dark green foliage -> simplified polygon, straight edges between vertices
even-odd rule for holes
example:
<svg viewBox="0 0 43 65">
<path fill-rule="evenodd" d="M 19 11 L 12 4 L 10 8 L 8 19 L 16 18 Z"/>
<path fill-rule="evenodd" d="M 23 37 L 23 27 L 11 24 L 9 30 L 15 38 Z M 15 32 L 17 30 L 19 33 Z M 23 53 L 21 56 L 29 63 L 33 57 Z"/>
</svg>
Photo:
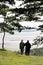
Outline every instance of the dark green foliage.
<svg viewBox="0 0 43 65">
<path fill-rule="evenodd" d="M 38 29 L 36 30 L 41 30 L 42 33 L 43 31 L 43 25 L 40 25 Z"/>
<path fill-rule="evenodd" d="M 14 0 L 0 0 L 0 2 L 4 2 L 5 3 L 7 1 L 11 4 L 15 3 L 14 2 Z"/>
<path fill-rule="evenodd" d="M 42 43 L 43 45 L 43 37 L 38 36 L 35 40 L 34 38 L 34 42 L 33 45 L 37 45 L 38 46 L 39 44 L 39 47 Z"/>
<path fill-rule="evenodd" d="M 4 4 L 0 4 L 0 14 L 4 16 L 6 16 L 6 14 L 8 10 L 9 7 Z"/>
<path fill-rule="evenodd" d="M 19 28 L 22 26 L 18 23 L 15 23 L 12 21 L 17 20 L 16 17 L 16 15 L 12 16 L 7 16 L 6 18 L 7 12 L 12 12 L 13 13 L 9 8 L 8 6 L 4 4 L 0 4 L 0 7 L 1 11 L 0 9 L 0 14 L 4 16 L 3 19 L 4 17 L 4 22 L 2 23 L 0 23 L 0 27 L 2 31 L 8 32 L 12 34 L 13 33 L 14 27 L 18 27 L 18 30 L 22 30 Z M 15 0 L 11 1 L 13 0 L 1 0 L 0 2 L 7 2 L 5 1 L 11 2 L 9 1 L 14 2 L 14 1 Z M 13 9 L 12 8 L 12 10 L 13 10 Z M 15 25 L 12 25 L 13 24 Z"/>
<path fill-rule="evenodd" d="M 9 9 L 9 11 L 12 11 L 13 13 L 15 13 L 15 19 L 17 20 L 16 18 L 17 16 L 19 17 L 22 14 L 25 15 L 23 17 L 20 17 L 20 20 L 23 19 L 27 21 L 28 20 L 29 21 L 29 20 L 32 21 L 32 20 L 38 21 L 40 19 L 41 22 L 41 20 L 40 17 L 37 17 L 41 15 L 42 16 L 43 15 L 43 1 L 42 0 L 28 0 L 28 1 L 26 0 L 27 3 L 22 4 L 21 6 L 24 5 L 23 9 L 22 7 L 19 8 Z M 38 15 L 36 16 L 36 14 Z M 24 0 L 23 1 L 25 2 Z M 29 4 L 28 3 L 29 3 Z M 25 17 L 24 17 L 25 16 Z"/>
<path fill-rule="evenodd" d="M 17 29 L 20 33 L 22 29 L 20 28 L 22 27 L 18 22 L 14 22 L 10 24 L 13 26 L 18 27 L 18 29 Z"/>
<path fill-rule="evenodd" d="M 19 1 L 24 1 L 24 3 L 27 3 L 30 2 L 28 3 L 38 1 L 43 1 L 43 0 L 21 0 Z"/>
<path fill-rule="evenodd" d="M 4 8 L 8 8 L 9 7 L 4 4 L 0 4 L 0 10 Z"/>
<path fill-rule="evenodd" d="M 20 6 L 24 5 L 25 6 L 21 9 L 19 9 L 20 11 L 19 10 L 20 14 L 21 14 L 21 13 L 25 15 L 25 17 L 26 15 L 25 20 L 30 20 L 30 21 L 34 20 L 38 21 L 40 19 L 41 22 L 40 16 L 39 18 L 38 16 L 43 15 L 43 0 L 22 0 L 25 2 Z M 37 14 L 37 17 L 36 15 Z M 39 14 L 40 14 L 41 15 L 39 15 Z"/>
<path fill-rule="evenodd" d="M 14 28 L 10 26 L 10 25 L 3 22 L 4 23 L 0 23 L 0 26 L 1 30 L 9 33 L 13 34 L 13 32 Z"/>
<path fill-rule="evenodd" d="M 30 53 L 32 55 L 39 56 L 43 56 L 43 48 L 39 48 L 37 49 L 32 49 Z"/>
</svg>

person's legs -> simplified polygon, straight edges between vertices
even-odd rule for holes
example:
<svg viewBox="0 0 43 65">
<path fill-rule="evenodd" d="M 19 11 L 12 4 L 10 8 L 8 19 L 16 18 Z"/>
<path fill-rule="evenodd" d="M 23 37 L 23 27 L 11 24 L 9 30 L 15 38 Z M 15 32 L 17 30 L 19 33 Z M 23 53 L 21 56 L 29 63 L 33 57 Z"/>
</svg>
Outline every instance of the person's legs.
<svg viewBox="0 0 43 65">
<path fill-rule="evenodd" d="M 28 56 L 30 53 L 30 48 L 27 53 Z"/>
<path fill-rule="evenodd" d="M 23 54 L 23 49 L 21 49 L 21 54 Z"/>
<path fill-rule="evenodd" d="M 25 55 L 29 55 L 30 51 L 30 48 L 29 50 L 27 49 L 26 48 Z"/>
</svg>

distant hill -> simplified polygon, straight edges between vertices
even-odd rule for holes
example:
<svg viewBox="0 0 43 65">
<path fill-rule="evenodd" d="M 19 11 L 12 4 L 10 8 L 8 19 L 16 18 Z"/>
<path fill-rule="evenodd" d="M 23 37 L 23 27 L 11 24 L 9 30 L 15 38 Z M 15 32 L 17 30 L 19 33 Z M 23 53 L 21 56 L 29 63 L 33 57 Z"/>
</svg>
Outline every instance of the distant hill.
<svg viewBox="0 0 43 65">
<path fill-rule="evenodd" d="M 43 56 L 43 48 L 39 48 L 37 49 L 33 49 L 30 51 L 30 55 L 42 56 Z"/>
</svg>

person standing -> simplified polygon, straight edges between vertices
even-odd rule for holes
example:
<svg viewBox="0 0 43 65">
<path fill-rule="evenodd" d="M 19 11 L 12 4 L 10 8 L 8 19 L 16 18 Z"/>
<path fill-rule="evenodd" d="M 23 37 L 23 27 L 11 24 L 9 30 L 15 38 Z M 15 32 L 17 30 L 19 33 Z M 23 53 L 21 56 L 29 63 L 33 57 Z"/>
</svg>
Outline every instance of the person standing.
<svg viewBox="0 0 43 65">
<path fill-rule="evenodd" d="M 27 40 L 27 42 L 23 45 L 26 46 L 25 49 L 25 54 L 28 55 L 29 55 L 30 51 L 31 45 L 29 42 L 29 40 Z"/>
<path fill-rule="evenodd" d="M 23 54 L 24 48 L 24 44 L 23 40 L 21 40 L 20 45 L 20 50 L 21 54 Z"/>
</svg>

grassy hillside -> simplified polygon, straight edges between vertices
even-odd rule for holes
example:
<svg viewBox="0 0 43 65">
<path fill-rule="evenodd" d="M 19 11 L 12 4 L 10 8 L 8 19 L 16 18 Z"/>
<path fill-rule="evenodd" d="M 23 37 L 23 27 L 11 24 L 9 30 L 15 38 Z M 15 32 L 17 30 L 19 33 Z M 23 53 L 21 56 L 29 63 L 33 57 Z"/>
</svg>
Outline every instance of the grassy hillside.
<svg viewBox="0 0 43 65">
<path fill-rule="evenodd" d="M 43 48 L 39 48 L 37 49 L 32 49 L 30 53 L 32 55 L 39 56 L 43 56 Z"/>
<path fill-rule="evenodd" d="M 1 50 L 0 51 L 0 65 L 43 65 L 43 56 L 30 56 L 22 55 L 17 52 L 9 51 L 3 50 L 5 51 Z"/>
</svg>

